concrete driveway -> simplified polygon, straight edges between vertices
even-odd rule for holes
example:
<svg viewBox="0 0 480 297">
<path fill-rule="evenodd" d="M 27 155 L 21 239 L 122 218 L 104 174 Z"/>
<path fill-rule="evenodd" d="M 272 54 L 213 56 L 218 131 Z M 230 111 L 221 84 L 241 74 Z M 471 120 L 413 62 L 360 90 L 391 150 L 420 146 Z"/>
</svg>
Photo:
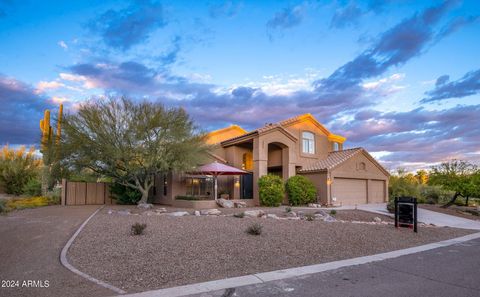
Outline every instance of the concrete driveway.
<svg viewBox="0 0 480 297">
<path fill-rule="evenodd" d="M 418 221 L 428 224 L 433 224 L 437 226 L 444 226 L 467 229 L 480 230 L 480 222 L 459 217 L 449 215 L 424 209 L 418 207 Z M 387 215 L 392 215 L 387 212 L 386 207 L 386 203 L 380 203 L 378 204 L 368 204 L 358 205 L 356 209 Z M 346 206 L 341 209 L 350 209 L 355 208 L 350 206 Z"/>
<path fill-rule="evenodd" d="M 19 287 L 9 288 L 0 287 L 0 296 L 112 296 L 113 292 L 90 282 L 72 273 L 60 264 L 59 257 L 62 248 L 83 221 L 99 207 L 95 206 L 71 206 L 67 207 L 57 206 L 50 206 L 41 208 L 18 211 L 0 216 L 0 281 L 18 281 Z M 29 281 L 37 281 L 37 285 L 43 285 L 44 287 L 22 287 L 24 281 L 27 286 Z M 50 285 L 45 288 L 47 280 Z"/>
</svg>

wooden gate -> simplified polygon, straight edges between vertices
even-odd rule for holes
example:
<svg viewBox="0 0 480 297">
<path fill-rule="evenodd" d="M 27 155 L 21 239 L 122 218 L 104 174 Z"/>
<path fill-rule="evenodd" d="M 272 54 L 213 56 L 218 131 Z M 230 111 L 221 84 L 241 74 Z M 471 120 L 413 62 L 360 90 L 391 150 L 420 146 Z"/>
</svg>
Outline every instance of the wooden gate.
<svg viewBox="0 0 480 297">
<path fill-rule="evenodd" d="M 93 205 L 112 204 L 112 200 L 110 194 L 109 187 L 109 183 L 97 182 L 99 183 L 91 182 L 74 182 L 66 181 L 64 178 L 62 181 L 62 199 L 61 201 L 62 205 Z"/>
</svg>

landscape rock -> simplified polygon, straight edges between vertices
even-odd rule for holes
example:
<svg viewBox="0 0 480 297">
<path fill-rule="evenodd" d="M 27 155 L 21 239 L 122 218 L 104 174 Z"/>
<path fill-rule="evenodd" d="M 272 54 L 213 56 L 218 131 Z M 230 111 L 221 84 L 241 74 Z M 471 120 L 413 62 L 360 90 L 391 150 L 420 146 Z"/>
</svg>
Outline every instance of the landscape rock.
<svg viewBox="0 0 480 297">
<path fill-rule="evenodd" d="M 234 203 L 232 201 L 221 198 L 219 199 L 217 199 L 216 203 L 220 206 L 224 208 L 234 208 Z"/>
<path fill-rule="evenodd" d="M 234 202 L 235 207 L 238 208 L 246 208 L 247 206 L 246 202 L 238 201 L 239 202 Z"/>
<path fill-rule="evenodd" d="M 200 214 L 203 215 L 220 215 L 221 213 L 222 212 L 217 209 L 207 209 L 203 210 L 200 210 Z"/>
<path fill-rule="evenodd" d="M 200 216 L 201 215 L 200 211 L 196 210 L 195 212 L 194 210 L 194 215 L 196 216 Z"/>
<path fill-rule="evenodd" d="M 109 209 L 107 213 L 109 214 L 113 214 L 114 212 L 114 210 L 110 209 Z"/>
<path fill-rule="evenodd" d="M 143 216 L 144 215 L 148 216 L 157 215 L 157 212 L 151 211 L 147 211 L 143 212 Z"/>
<path fill-rule="evenodd" d="M 153 204 L 147 203 L 141 203 L 137 205 L 137 208 L 142 209 L 151 209 L 153 208 Z"/>
<path fill-rule="evenodd" d="M 155 209 L 155 212 L 160 213 L 166 213 L 167 211 L 167 209 L 165 208 L 159 208 Z"/>
<path fill-rule="evenodd" d="M 315 216 L 318 217 L 324 217 L 328 216 L 327 212 L 323 210 L 319 210 L 315 212 Z"/>
<path fill-rule="evenodd" d="M 310 203 L 309 202 L 308 207 L 315 208 L 321 208 L 321 205 L 319 204 L 314 203 Z"/>
<path fill-rule="evenodd" d="M 117 211 L 117 214 L 122 215 L 130 215 L 131 213 L 129 209 L 125 209 L 127 210 L 121 210 Z"/>
<path fill-rule="evenodd" d="M 268 214 L 267 213 L 266 218 L 276 219 L 280 219 L 279 218 L 277 215 L 273 214 Z"/>
<path fill-rule="evenodd" d="M 297 213 L 293 211 L 291 211 L 287 213 L 287 216 L 290 217 L 297 217 Z"/>
<path fill-rule="evenodd" d="M 177 217 L 184 216 L 188 216 L 189 214 L 188 212 L 184 211 L 179 211 L 175 212 L 167 213 L 167 215 Z"/>
<path fill-rule="evenodd" d="M 288 220 L 299 220 L 302 218 L 298 217 L 289 217 Z"/>
<path fill-rule="evenodd" d="M 378 223 L 382 222 L 381 218 L 377 217 L 374 217 L 373 221 L 377 223 Z"/>
<path fill-rule="evenodd" d="M 336 220 L 336 219 L 329 215 L 324 218 L 323 219 L 324 222 L 335 222 Z"/>
<path fill-rule="evenodd" d="M 266 213 L 262 210 L 248 210 L 250 211 L 245 211 L 244 214 L 245 216 L 250 217 L 260 217 L 264 215 Z"/>
</svg>

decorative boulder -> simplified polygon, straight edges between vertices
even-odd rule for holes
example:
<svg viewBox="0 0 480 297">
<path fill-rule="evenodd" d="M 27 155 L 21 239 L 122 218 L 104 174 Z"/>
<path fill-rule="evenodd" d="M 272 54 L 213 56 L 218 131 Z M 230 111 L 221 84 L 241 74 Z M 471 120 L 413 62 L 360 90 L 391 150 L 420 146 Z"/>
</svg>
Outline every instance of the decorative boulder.
<svg viewBox="0 0 480 297">
<path fill-rule="evenodd" d="M 224 208 L 234 208 L 234 203 L 232 201 L 221 198 L 220 199 L 216 199 L 218 200 L 216 201 L 218 205 Z"/>
<path fill-rule="evenodd" d="M 175 217 L 186 216 L 190 215 L 189 214 L 188 212 L 184 211 L 176 211 L 178 212 L 167 213 L 167 215 Z"/>
<path fill-rule="evenodd" d="M 203 215 L 220 215 L 221 213 L 222 212 L 217 209 L 207 209 L 203 210 L 200 210 L 200 214 Z"/>
<path fill-rule="evenodd" d="M 238 201 L 239 202 L 234 202 L 234 206 L 237 208 L 246 208 L 247 205 L 246 202 Z"/>
<path fill-rule="evenodd" d="M 167 212 L 167 209 L 165 208 L 159 208 L 155 209 L 155 212 L 159 213 L 163 213 Z"/>
<path fill-rule="evenodd" d="M 309 202 L 308 207 L 315 208 L 319 208 L 322 206 L 319 204 L 314 203 L 310 203 Z"/>
<path fill-rule="evenodd" d="M 200 211 L 196 210 L 195 212 L 194 210 L 194 215 L 196 216 L 200 216 L 200 214 L 201 216 Z"/>
<path fill-rule="evenodd" d="M 382 222 L 381 218 L 377 217 L 374 217 L 373 221 L 374 219 L 374 222 L 378 223 Z"/>
<path fill-rule="evenodd" d="M 125 209 L 127 210 L 120 210 L 116 212 L 120 215 L 130 215 L 131 213 L 129 209 Z"/>
<path fill-rule="evenodd" d="M 141 203 L 137 205 L 137 208 L 142 209 L 151 209 L 153 208 L 153 204 L 147 203 Z"/>
<path fill-rule="evenodd" d="M 250 211 L 245 211 L 244 214 L 245 216 L 250 217 L 260 217 L 264 215 L 266 213 L 262 210 L 248 210 Z"/>
<path fill-rule="evenodd" d="M 324 218 L 323 219 L 324 222 L 335 222 L 336 220 L 336 219 L 329 215 Z"/>
<path fill-rule="evenodd" d="M 266 218 L 276 219 L 280 219 L 279 218 L 277 215 L 273 214 L 268 214 L 267 213 Z"/>
<path fill-rule="evenodd" d="M 318 217 L 325 217 L 329 215 L 323 210 L 319 210 L 315 212 L 315 216 Z"/>
</svg>

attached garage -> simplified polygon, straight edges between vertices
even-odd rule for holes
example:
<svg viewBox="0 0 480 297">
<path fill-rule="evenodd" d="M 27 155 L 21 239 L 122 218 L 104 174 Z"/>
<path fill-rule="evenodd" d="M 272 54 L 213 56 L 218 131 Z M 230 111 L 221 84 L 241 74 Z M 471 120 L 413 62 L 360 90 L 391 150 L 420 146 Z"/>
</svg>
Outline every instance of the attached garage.
<svg viewBox="0 0 480 297">
<path fill-rule="evenodd" d="M 371 203 L 382 203 L 386 201 L 386 190 L 385 181 L 383 180 L 371 180 L 370 182 L 370 186 L 368 198 L 368 202 Z"/>
<path fill-rule="evenodd" d="M 362 204 L 367 203 L 367 180 L 361 179 L 335 178 L 332 184 L 332 200 L 340 202 L 344 205 Z"/>
<path fill-rule="evenodd" d="M 299 171 L 300 174 L 303 174 L 313 182 L 317 189 L 319 203 L 331 205 L 350 205 L 370 203 L 382 203 L 387 201 L 388 196 L 388 183 L 389 173 L 372 157 L 363 148 L 357 148 L 338 151 L 330 152 L 327 158 L 311 165 Z"/>
</svg>

